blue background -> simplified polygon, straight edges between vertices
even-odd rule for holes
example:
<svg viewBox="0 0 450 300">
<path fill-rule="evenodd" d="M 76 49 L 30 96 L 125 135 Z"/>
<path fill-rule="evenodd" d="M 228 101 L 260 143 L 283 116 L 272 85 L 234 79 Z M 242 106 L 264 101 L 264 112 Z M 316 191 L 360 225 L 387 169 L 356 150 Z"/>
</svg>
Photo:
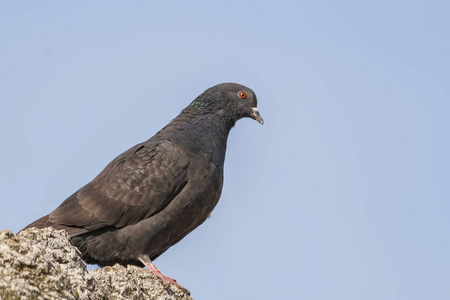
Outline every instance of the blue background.
<svg viewBox="0 0 450 300">
<path fill-rule="evenodd" d="M 159 269 L 189 289 L 195 299 L 450 299 L 449 169 L 450 55 L 449 1 L 193 1 L 157 3 L 150 1 L 0 1 L 0 151 L 1 227 L 16 231 L 57 207 L 63 200 L 92 179 L 117 155 L 156 133 L 206 88 L 222 82 L 237 82 L 251 87 L 257 94 L 264 127 L 249 119 L 239 121 L 229 136 L 223 194 L 210 219 L 155 261 Z"/>
</svg>

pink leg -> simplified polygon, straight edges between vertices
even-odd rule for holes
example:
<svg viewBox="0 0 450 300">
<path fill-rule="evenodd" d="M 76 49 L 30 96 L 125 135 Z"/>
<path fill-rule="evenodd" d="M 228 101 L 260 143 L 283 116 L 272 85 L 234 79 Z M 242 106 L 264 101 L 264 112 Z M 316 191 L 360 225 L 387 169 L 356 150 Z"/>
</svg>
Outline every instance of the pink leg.
<svg viewBox="0 0 450 300">
<path fill-rule="evenodd" d="M 188 295 L 190 295 L 190 292 L 185 288 L 176 282 L 175 280 L 168 277 L 162 274 L 155 266 L 147 255 L 146 255 L 138 257 L 138 258 L 153 274 L 160 278 L 164 285 L 165 286 L 167 286 L 169 282 L 174 285 L 176 286 Z"/>
</svg>

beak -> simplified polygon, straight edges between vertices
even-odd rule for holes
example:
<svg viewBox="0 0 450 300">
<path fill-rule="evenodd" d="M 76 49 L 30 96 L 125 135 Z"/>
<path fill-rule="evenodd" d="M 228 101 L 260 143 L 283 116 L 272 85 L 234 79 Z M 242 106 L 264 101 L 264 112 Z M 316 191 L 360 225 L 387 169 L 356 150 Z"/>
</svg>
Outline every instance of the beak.
<svg viewBox="0 0 450 300">
<path fill-rule="evenodd" d="M 262 125 L 264 124 L 264 121 L 260 115 L 259 110 L 255 107 L 253 108 L 252 109 L 252 113 L 250 117 L 257 121 Z"/>
</svg>

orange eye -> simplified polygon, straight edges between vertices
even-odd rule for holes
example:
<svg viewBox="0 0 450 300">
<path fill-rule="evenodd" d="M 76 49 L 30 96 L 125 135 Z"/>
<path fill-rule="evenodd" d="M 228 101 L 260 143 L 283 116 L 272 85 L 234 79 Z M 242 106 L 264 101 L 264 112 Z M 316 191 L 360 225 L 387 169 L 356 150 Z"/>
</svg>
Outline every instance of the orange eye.
<svg viewBox="0 0 450 300">
<path fill-rule="evenodd" d="M 240 98 L 244 99 L 248 96 L 247 95 L 244 91 L 243 91 L 239 92 L 239 94 Z"/>
</svg>

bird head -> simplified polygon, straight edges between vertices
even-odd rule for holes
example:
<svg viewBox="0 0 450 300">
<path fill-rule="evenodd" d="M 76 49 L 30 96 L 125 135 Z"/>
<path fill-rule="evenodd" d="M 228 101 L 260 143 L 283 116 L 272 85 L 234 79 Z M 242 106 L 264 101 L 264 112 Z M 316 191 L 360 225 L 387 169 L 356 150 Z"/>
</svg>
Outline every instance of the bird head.
<svg viewBox="0 0 450 300">
<path fill-rule="evenodd" d="M 264 122 L 257 108 L 257 99 L 255 93 L 249 88 L 239 84 L 233 83 L 222 83 L 208 89 L 194 100 L 190 105 L 205 113 L 214 113 L 230 119 L 234 122 L 242 118 L 247 117 L 251 118 L 257 121 L 262 125 Z"/>
</svg>

